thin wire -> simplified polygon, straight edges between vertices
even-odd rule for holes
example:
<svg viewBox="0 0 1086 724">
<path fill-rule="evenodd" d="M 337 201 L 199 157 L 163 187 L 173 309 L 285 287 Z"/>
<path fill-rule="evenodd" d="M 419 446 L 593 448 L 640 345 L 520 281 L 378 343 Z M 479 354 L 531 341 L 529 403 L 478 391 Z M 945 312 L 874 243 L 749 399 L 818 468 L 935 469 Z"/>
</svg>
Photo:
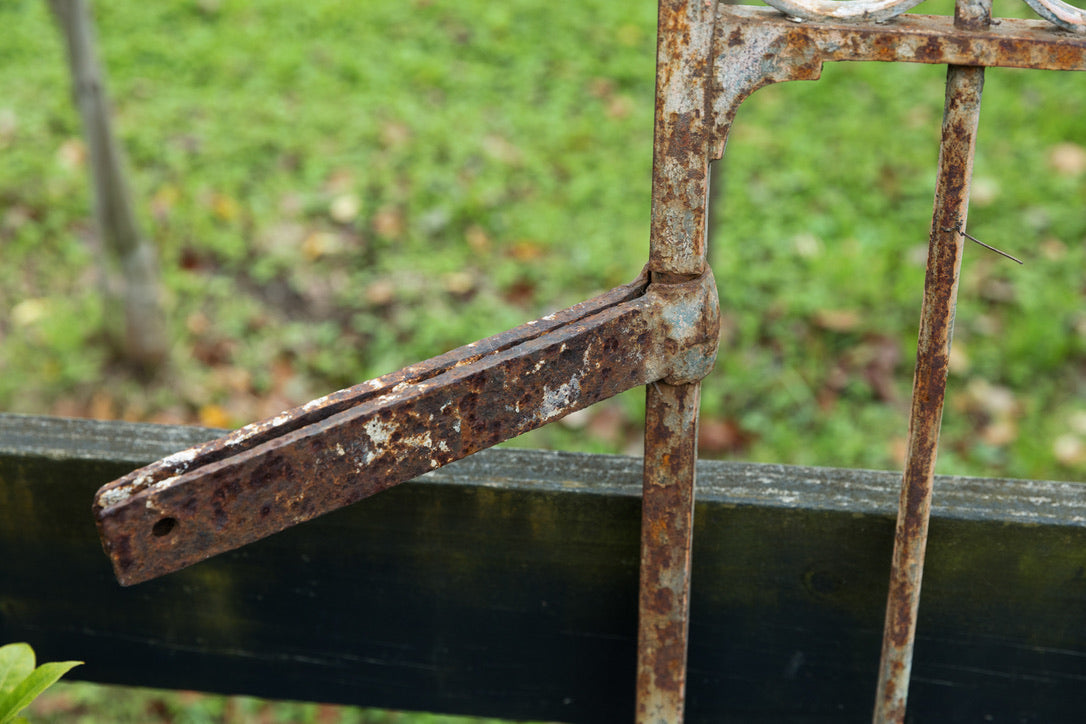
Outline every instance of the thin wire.
<svg viewBox="0 0 1086 724">
<path fill-rule="evenodd" d="M 956 232 L 985 248 L 996 253 L 1021 265 L 1025 263 L 1016 257 L 983 242 L 966 232 L 960 226 L 955 228 L 949 228 L 943 227 L 943 231 L 948 232 Z"/>
</svg>

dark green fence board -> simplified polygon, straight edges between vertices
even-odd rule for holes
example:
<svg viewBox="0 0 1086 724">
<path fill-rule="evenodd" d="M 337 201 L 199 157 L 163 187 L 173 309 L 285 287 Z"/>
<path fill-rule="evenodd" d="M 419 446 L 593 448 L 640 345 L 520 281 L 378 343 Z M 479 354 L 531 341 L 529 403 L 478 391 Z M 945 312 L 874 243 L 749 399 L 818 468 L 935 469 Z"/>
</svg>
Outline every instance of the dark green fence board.
<svg viewBox="0 0 1086 724">
<path fill-rule="evenodd" d="M 351 507 L 165 578 L 123 590 L 115 583 L 96 537 L 89 507 L 96 487 L 137 466 L 215 434 L 205 429 L 0 415 L 0 641 L 29 640 L 44 659 L 85 659 L 73 674 L 94 681 L 577 723 L 630 721 L 633 707 L 640 471 L 637 459 L 501 449 L 477 455 Z M 699 469 L 692 603 L 688 722 L 841 722 L 870 720 L 899 474 L 706 462 Z M 1076 483 L 942 478 L 938 479 L 909 710 L 914 721 L 1079 722 L 1086 716 L 1086 486 Z"/>
</svg>

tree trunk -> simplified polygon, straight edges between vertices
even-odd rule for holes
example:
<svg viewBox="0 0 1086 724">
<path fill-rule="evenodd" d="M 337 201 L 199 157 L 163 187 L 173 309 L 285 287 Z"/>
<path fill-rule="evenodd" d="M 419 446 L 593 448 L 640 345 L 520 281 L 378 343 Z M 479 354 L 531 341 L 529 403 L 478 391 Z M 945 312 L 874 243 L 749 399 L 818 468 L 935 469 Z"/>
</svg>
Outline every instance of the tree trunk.
<svg viewBox="0 0 1086 724">
<path fill-rule="evenodd" d="M 123 171 L 122 155 L 112 131 L 103 72 L 97 57 L 93 24 L 86 0 L 49 0 L 49 6 L 66 40 L 74 99 L 80 113 L 90 156 L 91 182 L 95 198 L 95 217 L 104 250 L 100 263 L 106 297 L 106 325 L 113 338 L 119 339 L 126 359 L 148 372 L 163 360 L 166 350 L 166 336 L 155 250 L 140 233 Z M 122 315 L 124 320 L 124 332 L 119 329 Z"/>
</svg>

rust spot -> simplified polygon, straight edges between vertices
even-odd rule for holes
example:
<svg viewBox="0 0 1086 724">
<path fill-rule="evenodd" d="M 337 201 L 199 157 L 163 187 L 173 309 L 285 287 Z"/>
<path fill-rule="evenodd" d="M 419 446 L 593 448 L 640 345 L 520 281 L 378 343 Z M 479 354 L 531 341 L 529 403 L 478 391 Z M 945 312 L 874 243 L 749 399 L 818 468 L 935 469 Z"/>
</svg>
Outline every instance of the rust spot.
<svg viewBox="0 0 1086 724">
<path fill-rule="evenodd" d="M 115 567 L 121 571 L 127 571 L 132 567 L 134 560 L 131 553 L 130 540 L 128 536 L 121 535 L 112 540 L 107 548 L 107 551 L 113 560 Z"/>
</svg>

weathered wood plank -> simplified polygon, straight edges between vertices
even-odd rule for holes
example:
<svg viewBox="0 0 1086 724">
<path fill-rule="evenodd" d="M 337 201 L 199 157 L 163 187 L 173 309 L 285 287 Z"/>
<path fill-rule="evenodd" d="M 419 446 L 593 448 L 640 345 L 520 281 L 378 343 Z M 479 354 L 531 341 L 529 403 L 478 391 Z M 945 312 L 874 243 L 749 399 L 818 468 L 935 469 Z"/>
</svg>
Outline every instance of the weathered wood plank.
<svg viewBox="0 0 1086 724">
<path fill-rule="evenodd" d="M 640 465 L 637 459 L 501 449 L 479 454 L 354 506 L 154 582 L 123 590 L 113 580 L 88 510 L 96 487 L 136 467 L 216 433 L 199 429 L 0 415 L 0 641 L 29 640 L 44 658 L 87 660 L 74 674 L 97 681 L 570 722 L 629 721 L 633 706 Z M 864 721 L 871 714 L 899 474 L 706 462 L 699 466 L 687 721 Z M 1077 483 L 939 478 L 909 706 L 917 721 L 1078 722 L 1086 710 L 1086 486 Z"/>
</svg>

